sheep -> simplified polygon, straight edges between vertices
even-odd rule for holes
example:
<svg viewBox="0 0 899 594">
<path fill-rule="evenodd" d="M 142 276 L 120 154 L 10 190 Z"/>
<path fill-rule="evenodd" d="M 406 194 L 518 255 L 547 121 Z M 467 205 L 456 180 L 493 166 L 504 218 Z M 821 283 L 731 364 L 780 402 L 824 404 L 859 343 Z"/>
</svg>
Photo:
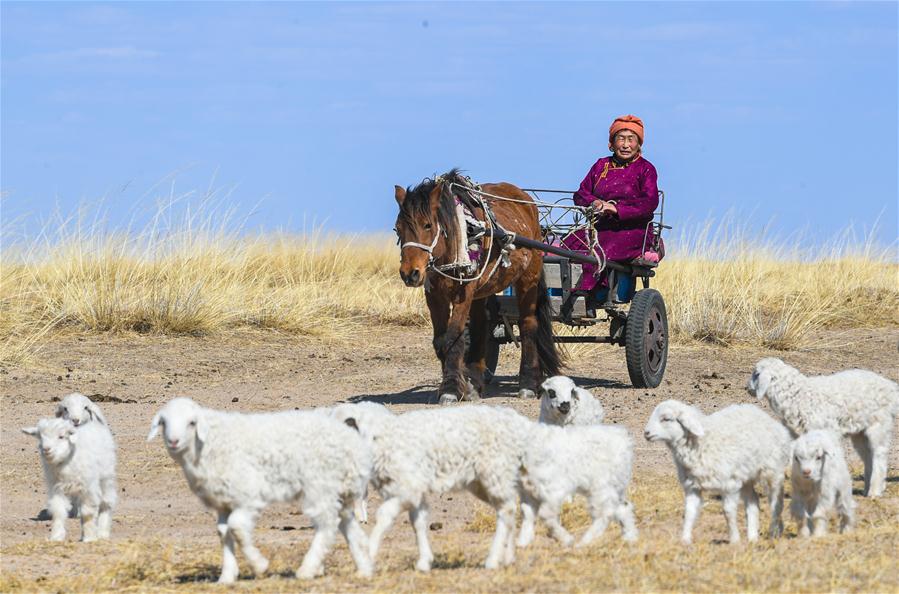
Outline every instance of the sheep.
<svg viewBox="0 0 899 594">
<path fill-rule="evenodd" d="M 855 449 L 864 462 L 864 495 L 874 497 L 883 496 L 888 472 L 888 461 L 894 421 L 899 411 L 899 384 L 867 370 L 854 369 L 823 376 L 806 376 L 793 367 L 776 358 L 764 358 L 757 363 L 747 385 L 747 390 L 761 400 L 766 399 L 772 410 L 796 437 L 814 429 L 829 429 L 841 435 L 849 435 Z"/>
<path fill-rule="evenodd" d="M 57 406 L 55 416 L 59 418 L 68 419 L 77 427 L 92 420 L 108 426 L 108 423 L 97 405 L 85 396 L 79 393 L 72 393 L 63 398 Z M 71 498 L 70 517 L 77 517 L 77 510 L 80 506 L 76 498 Z M 48 520 L 52 519 L 48 509 L 44 508 L 37 515 L 37 520 Z"/>
<path fill-rule="evenodd" d="M 359 575 L 369 577 L 373 570 L 367 551 L 367 538 L 353 515 L 354 502 L 363 495 L 372 461 L 367 447 L 357 432 L 319 412 L 303 411 L 251 414 L 224 412 L 203 407 L 188 398 L 175 398 L 167 403 L 153 418 L 148 440 L 152 440 L 162 427 L 164 443 L 169 454 L 181 466 L 190 488 L 207 507 L 215 511 L 224 556 L 219 583 L 232 583 L 239 576 L 234 543 L 238 544 L 256 575 L 266 572 L 268 561 L 254 545 L 252 535 L 258 515 L 270 503 L 302 499 L 302 511 L 312 519 L 315 530 L 313 541 L 295 575 L 303 580 L 323 574 L 323 560 L 332 545 L 338 528 L 347 542 Z"/>
<path fill-rule="evenodd" d="M 49 418 L 39 420 L 36 426 L 23 428 L 23 432 L 38 438 L 38 448 L 48 493 L 47 508 L 51 517 L 51 541 L 64 541 L 66 536 L 65 521 L 71 506 L 78 506 L 82 529 L 81 540 L 87 542 L 110 537 L 113 510 L 117 500 L 115 444 L 111 433 L 107 427 L 98 423 L 90 423 L 77 429 L 71 421 L 65 419 Z"/>
<path fill-rule="evenodd" d="M 846 463 L 838 436 L 830 431 L 820 430 L 813 430 L 801 436 L 794 442 L 792 471 L 791 475 L 792 491 L 791 513 L 799 526 L 799 535 L 808 537 L 812 528 L 814 537 L 826 534 L 827 514 L 834 507 L 840 517 L 840 532 L 847 532 L 853 527 L 855 503 L 852 498 L 852 482 L 850 473 Z"/>
<path fill-rule="evenodd" d="M 87 397 L 77 392 L 67 395 L 58 405 L 56 411 L 56 417 L 70 420 L 77 428 L 93 419 L 104 425 L 109 426 L 99 407 Z"/>
<path fill-rule="evenodd" d="M 626 429 L 621 427 L 596 425 L 560 427 L 538 423 L 533 424 L 525 446 L 521 483 L 523 520 L 517 543 L 518 547 L 525 547 L 533 541 L 535 511 L 549 527 L 552 535 L 566 546 L 570 546 L 574 539 L 559 522 L 559 512 L 566 497 L 580 492 L 587 498 L 593 522 L 578 543 L 578 547 L 587 545 L 603 533 L 610 519 L 614 518 L 621 526 L 624 541 L 634 542 L 638 535 L 633 509 L 626 495 L 631 476 L 633 453 L 633 443 Z"/>
<path fill-rule="evenodd" d="M 655 408 L 645 428 L 644 437 L 651 442 L 664 441 L 670 450 L 685 494 L 685 508 L 682 540 L 685 545 L 692 542 L 692 530 L 702 505 L 702 493 L 709 491 L 721 494 L 731 543 L 739 542 L 740 534 L 737 525 L 737 508 L 741 497 L 745 507 L 748 541 L 757 541 L 759 531 L 758 498 L 754 486 L 759 483 L 767 486 L 771 510 L 770 537 L 774 538 L 782 533 L 783 488 L 784 474 L 791 458 L 791 437 L 786 429 L 756 406 L 748 404 L 732 405 L 707 416 L 696 408 L 676 400 L 666 400 Z"/>
<path fill-rule="evenodd" d="M 428 539 L 428 495 L 466 489 L 495 508 L 497 519 L 495 535 L 484 566 L 489 569 L 514 562 L 514 531 L 518 492 L 518 483 L 523 444 L 530 421 L 510 409 L 480 405 L 457 406 L 449 408 L 420 410 L 395 416 L 381 405 L 368 402 L 338 405 L 332 412 L 335 417 L 356 427 L 371 445 L 373 457 L 372 485 L 380 492 L 383 502 L 376 513 L 375 525 L 370 535 L 370 556 L 375 559 L 384 535 L 401 512 L 407 510 L 415 532 L 419 553 L 415 568 L 426 573 L 432 568 L 433 556 Z"/>
<path fill-rule="evenodd" d="M 555 376 L 543 381 L 540 390 L 540 411 L 539 422 L 557 425 L 585 425 L 601 423 L 604 417 L 604 411 L 600 402 L 588 391 L 576 386 L 572 380 L 565 376 Z"/>
</svg>

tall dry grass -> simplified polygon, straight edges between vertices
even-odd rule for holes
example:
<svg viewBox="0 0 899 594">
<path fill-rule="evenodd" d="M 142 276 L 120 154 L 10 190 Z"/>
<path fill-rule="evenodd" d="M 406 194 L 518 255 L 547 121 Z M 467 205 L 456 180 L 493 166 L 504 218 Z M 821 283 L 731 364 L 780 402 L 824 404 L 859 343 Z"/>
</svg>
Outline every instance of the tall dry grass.
<svg viewBox="0 0 899 594">
<path fill-rule="evenodd" d="M 113 232 L 99 222 L 85 223 L 86 216 L 60 222 L 34 240 L 12 240 L 5 228 L 0 273 L 0 364 L 24 363 L 57 331 L 209 334 L 249 326 L 338 340 L 371 325 L 427 325 L 428 319 L 422 292 L 404 288 L 397 276 L 398 251 L 389 235 L 361 236 L 330 235 L 320 230 L 300 235 L 243 233 L 227 213 L 183 211 L 178 217 L 163 209 L 143 229 Z M 815 330 L 826 327 L 882 326 L 899 324 L 899 268 L 894 252 L 846 235 L 822 251 L 753 236 L 729 224 L 709 224 L 669 240 L 669 257 L 663 262 L 653 283 L 665 296 L 674 341 L 706 340 L 726 345 L 744 343 L 786 349 L 809 346 Z"/>
<path fill-rule="evenodd" d="M 712 222 L 681 233 L 672 241 L 673 255 L 661 264 L 655 285 L 665 297 L 673 339 L 708 341 L 724 345 L 746 343 L 778 349 L 792 349 L 812 346 L 816 330 L 828 328 L 884 327 L 899 324 L 899 265 L 895 248 L 878 246 L 868 237 L 859 239 L 849 230 L 828 241 L 810 241 L 800 236 L 782 240 L 765 239 L 764 233 L 754 234 L 730 221 Z"/>
</svg>

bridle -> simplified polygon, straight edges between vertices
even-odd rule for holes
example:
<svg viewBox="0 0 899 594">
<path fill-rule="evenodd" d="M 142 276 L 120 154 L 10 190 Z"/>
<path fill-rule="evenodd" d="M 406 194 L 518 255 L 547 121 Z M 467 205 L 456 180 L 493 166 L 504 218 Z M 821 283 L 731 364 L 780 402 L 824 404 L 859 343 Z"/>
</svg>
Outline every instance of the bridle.
<svg viewBox="0 0 899 594">
<path fill-rule="evenodd" d="M 423 250 L 428 253 L 430 257 L 429 266 L 431 265 L 434 259 L 433 254 L 433 250 L 436 246 L 439 240 L 441 229 L 439 222 L 438 221 L 433 241 L 429 246 L 421 243 L 409 241 L 401 244 L 401 251 L 407 247 L 415 247 Z"/>
</svg>

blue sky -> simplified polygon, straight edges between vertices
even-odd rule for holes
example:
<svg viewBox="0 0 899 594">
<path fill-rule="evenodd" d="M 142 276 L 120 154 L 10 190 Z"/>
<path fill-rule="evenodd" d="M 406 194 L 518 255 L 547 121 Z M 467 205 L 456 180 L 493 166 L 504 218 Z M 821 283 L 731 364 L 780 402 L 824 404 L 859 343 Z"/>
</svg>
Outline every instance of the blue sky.
<svg viewBox="0 0 899 594">
<path fill-rule="evenodd" d="M 2 3 L 2 215 L 4 222 L 44 220 L 56 206 L 64 213 L 101 200 L 112 225 L 123 224 L 172 191 L 202 193 L 212 184 L 246 215 L 248 227 L 300 229 L 313 220 L 340 231 L 390 231 L 395 215 L 392 188 L 459 165 L 479 181 L 509 181 L 524 186 L 575 188 L 591 164 L 605 153 L 609 121 L 621 113 L 637 113 L 647 124 L 645 154 L 656 166 L 668 198 L 669 220 L 676 225 L 735 212 L 781 236 L 803 229 L 824 240 L 851 222 L 860 230 L 880 218 L 879 240 L 887 244 L 897 238 L 897 3 L 398 3 Z"/>
</svg>

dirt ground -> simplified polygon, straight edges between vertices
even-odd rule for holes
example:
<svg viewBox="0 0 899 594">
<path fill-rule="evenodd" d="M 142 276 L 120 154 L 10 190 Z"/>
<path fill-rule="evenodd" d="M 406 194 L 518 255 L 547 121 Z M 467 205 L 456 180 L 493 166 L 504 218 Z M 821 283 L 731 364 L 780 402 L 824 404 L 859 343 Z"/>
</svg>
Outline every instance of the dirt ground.
<svg viewBox="0 0 899 594">
<path fill-rule="evenodd" d="M 175 589 L 180 581 L 215 579 L 220 552 L 213 519 L 188 489 L 181 472 L 159 441 L 146 442 L 152 414 L 174 395 L 189 396 L 206 405 L 229 410 L 258 411 L 330 405 L 340 401 L 365 399 L 385 403 L 397 412 L 435 405 L 438 368 L 427 328 L 386 328 L 368 332 L 356 343 L 332 343 L 263 332 L 197 338 L 132 335 L 75 335 L 58 338 L 44 348 L 35 367 L 0 369 L 2 516 L 0 523 L 0 568 L 7 583 L 30 591 L 67 574 L 86 576 L 102 567 L 109 557 L 146 541 L 174 556 L 185 550 L 203 558 L 202 573 L 170 578 L 165 587 Z M 654 406 L 667 398 L 679 398 L 710 412 L 730 404 L 753 401 L 743 388 L 753 363 L 762 356 L 779 356 L 808 373 L 823 373 L 851 367 L 866 367 L 897 381 L 899 328 L 822 334 L 820 350 L 787 353 L 700 345 L 671 347 L 664 385 L 654 390 L 636 390 L 629 385 L 622 349 L 605 346 L 582 349 L 567 372 L 581 385 L 590 389 L 604 403 L 608 422 L 625 425 L 636 438 L 635 488 L 664 483 L 666 489 L 675 489 L 674 469 L 665 446 L 644 442 L 641 431 Z M 50 523 L 35 519 L 44 502 L 44 487 L 34 440 L 18 430 L 53 412 L 56 399 L 77 390 L 99 402 L 113 429 L 119 448 L 120 503 L 115 512 L 112 543 L 55 545 L 46 542 Z M 445 538 L 452 533 L 453 551 L 471 545 L 476 550 L 460 564 L 480 564 L 491 535 L 466 528 L 486 510 L 467 494 L 457 493 L 432 500 L 432 546 L 447 570 L 455 565 L 446 555 Z M 310 523 L 289 504 L 271 506 L 260 519 L 257 535 L 262 550 L 275 560 L 298 562 L 311 537 Z M 535 419 L 538 414 L 538 401 L 515 399 L 518 352 L 505 346 L 496 379 L 484 402 L 510 406 Z M 415 546 L 411 530 L 401 520 L 388 535 L 380 565 L 392 567 L 400 576 L 411 575 Z M 366 585 L 354 582 L 345 544 L 339 541 L 326 569 L 348 580 L 324 582 L 324 589 L 366 589 Z M 899 513 L 899 439 L 894 439 L 888 493 L 878 508 L 895 521 Z M 705 512 L 697 527 L 696 540 L 722 538 L 726 532 L 720 513 Z M 562 575 L 552 590 L 584 589 Z M 638 508 L 641 529 L 652 523 L 653 510 Z M 76 541 L 80 533 L 77 519 L 68 520 L 69 540 Z M 276 590 L 291 589 L 297 584 L 275 575 Z M 503 590 L 502 581 L 479 584 L 479 590 Z M 658 534 L 676 539 L 677 525 L 670 525 Z M 414 588 L 412 583 L 398 581 L 389 588 Z M 467 589 L 450 577 L 445 587 Z M 857 471 L 860 463 L 853 452 L 848 459 Z M 551 551 L 554 544 L 544 537 L 541 546 Z M 374 510 L 378 500 L 372 494 L 369 509 Z M 242 581 L 250 576 L 242 562 Z"/>
</svg>

